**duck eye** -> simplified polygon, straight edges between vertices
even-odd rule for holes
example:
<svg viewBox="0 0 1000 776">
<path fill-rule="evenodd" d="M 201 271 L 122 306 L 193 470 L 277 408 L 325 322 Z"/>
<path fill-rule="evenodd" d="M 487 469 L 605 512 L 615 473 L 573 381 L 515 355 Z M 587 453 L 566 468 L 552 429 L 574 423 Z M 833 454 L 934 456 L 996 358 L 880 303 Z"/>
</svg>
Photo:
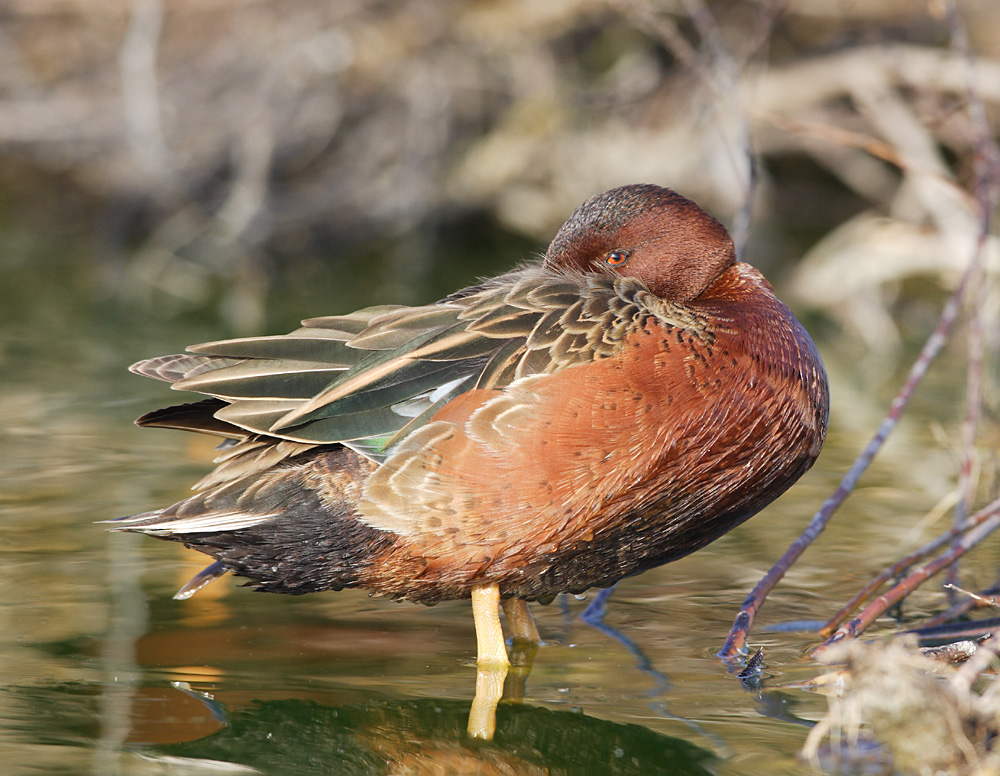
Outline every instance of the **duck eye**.
<svg viewBox="0 0 1000 776">
<path fill-rule="evenodd" d="M 615 250 L 608 254 L 605 258 L 606 263 L 611 266 L 622 266 L 627 262 L 629 255 L 623 251 Z"/>
</svg>

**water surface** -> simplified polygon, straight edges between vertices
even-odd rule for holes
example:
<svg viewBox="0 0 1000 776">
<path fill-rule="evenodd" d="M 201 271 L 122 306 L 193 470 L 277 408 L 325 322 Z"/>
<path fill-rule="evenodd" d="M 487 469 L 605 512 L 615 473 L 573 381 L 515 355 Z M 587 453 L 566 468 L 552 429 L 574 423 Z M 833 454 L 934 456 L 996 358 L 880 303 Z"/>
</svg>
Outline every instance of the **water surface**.
<svg viewBox="0 0 1000 776">
<path fill-rule="evenodd" d="M 933 527 L 919 522 L 951 486 L 951 460 L 935 439 L 934 420 L 954 398 L 947 370 L 939 370 L 898 435 L 829 531 L 768 601 L 750 642 L 767 650 L 764 692 L 745 690 L 715 659 L 744 595 L 800 531 L 870 435 L 888 398 L 893 375 L 856 375 L 850 351 L 821 341 L 833 386 L 833 431 L 818 465 L 794 489 L 754 519 L 696 555 L 622 583 L 609 601 L 604 631 L 579 618 L 591 601 L 567 597 L 534 609 L 544 641 L 521 702 L 500 705 L 497 740 L 490 744 L 468 742 L 463 731 L 475 680 L 473 623 L 468 601 L 425 607 L 378 600 L 356 590 L 294 598 L 253 593 L 228 577 L 183 603 L 171 599 L 177 588 L 207 562 L 202 555 L 144 537 L 109 533 L 95 521 L 147 510 L 176 501 L 211 464 L 212 440 L 132 426 L 133 417 L 173 398 L 165 386 L 127 373 L 131 361 L 180 349 L 187 343 L 234 336 L 224 319 L 107 293 L 98 266 L 71 255 L 60 263 L 14 245 L 4 261 L 0 305 L 0 737 L 4 773 L 84 774 L 199 772 L 224 761 L 237 773 L 558 773 L 793 774 L 810 772 L 796 757 L 809 727 L 826 709 L 825 699 L 782 687 L 823 670 L 803 657 L 815 639 L 808 633 L 767 630 L 766 626 L 824 617 L 904 547 L 917 546 Z M 374 260 L 347 278 L 327 274 L 273 291 L 263 325 L 268 333 L 286 331 L 299 317 L 340 312 L 374 301 L 426 301 L 497 266 L 431 274 L 404 290 L 387 282 L 387 264 Z M 939 605 L 937 592 L 916 597 L 917 607 Z"/>
</svg>

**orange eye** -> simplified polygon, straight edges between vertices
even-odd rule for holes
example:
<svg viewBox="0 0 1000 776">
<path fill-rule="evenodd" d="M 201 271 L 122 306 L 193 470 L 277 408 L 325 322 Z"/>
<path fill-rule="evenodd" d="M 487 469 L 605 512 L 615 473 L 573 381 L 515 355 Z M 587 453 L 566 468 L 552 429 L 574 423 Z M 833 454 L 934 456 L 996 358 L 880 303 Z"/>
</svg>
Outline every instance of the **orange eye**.
<svg viewBox="0 0 1000 776">
<path fill-rule="evenodd" d="M 622 266 L 628 261 L 628 254 L 619 250 L 615 250 L 608 254 L 605 259 L 606 263 L 611 266 Z"/>
</svg>

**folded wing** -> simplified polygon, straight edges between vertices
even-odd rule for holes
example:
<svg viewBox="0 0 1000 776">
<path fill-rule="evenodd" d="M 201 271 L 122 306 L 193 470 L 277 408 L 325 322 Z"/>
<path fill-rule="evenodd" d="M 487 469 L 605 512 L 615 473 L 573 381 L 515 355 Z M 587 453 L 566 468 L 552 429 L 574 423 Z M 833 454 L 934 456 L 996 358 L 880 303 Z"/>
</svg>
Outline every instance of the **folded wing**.
<svg viewBox="0 0 1000 776">
<path fill-rule="evenodd" d="M 137 421 L 142 425 L 182 428 L 229 437 L 257 446 L 266 440 L 282 440 L 304 449 L 320 444 L 341 443 L 380 463 L 394 445 L 425 424 L 448 403 L 469 389 L 502 389 L 519 378 L 556 371 L 575 363 L 585 363 L 611 353 L 624 330 L 641 311 L 634 297 L 647 293 L 637 280 L 556 272 L 535 266 L 515 271 L 490 283 L 424 307 L 370 307 L 348 315 L 309 319 L 290 334 L 213 342 L 191 347 L 188 354 L 155 358 L 135 364 L 134 372 L 172 382 L 175 389 L 202 393 L 214 398 L 152 412 Z"/>
</svg>

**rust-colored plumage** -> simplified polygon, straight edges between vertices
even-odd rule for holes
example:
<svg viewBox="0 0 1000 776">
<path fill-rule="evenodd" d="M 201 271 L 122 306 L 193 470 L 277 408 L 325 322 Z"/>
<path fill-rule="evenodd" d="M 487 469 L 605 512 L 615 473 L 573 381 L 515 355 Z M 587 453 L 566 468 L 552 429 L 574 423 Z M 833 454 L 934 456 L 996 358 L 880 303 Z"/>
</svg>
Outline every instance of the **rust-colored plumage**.
<svg viewBox="0 0 1000 776">
<path fill-rule="evenodd" d="M 667 189 L 640 184 L 612 190 L 583 203 L 562 228 L 540 263 L 528 265 L 424 307 L 375 307 L 347 315 L 309 320 L 292 334 L 195 345 L 188 354 L 145 360 L 132 369 L 212 398 L 149 413 L 138 424 L 193 430 L 227 437 L 216 470 L 199 483 L 197 494 L 168 508 L 125 519 L 119 527 L 183 542 L 218 559 L 217 571 L 233 571 L 261 590 L 298 593 L 358 586 L 386 595 L 425 603 L 470 596 L 477 587 L 497 590 L 502 598 L 540 599 L 603 585 L 693 552 L 745 520 L 786 490 L 816 460 L 826 432 L 829 396 L 823 367 L 811 339 L 757 271 L 737 260 L 724 227 L 692 202 Z"/>
</svg>

